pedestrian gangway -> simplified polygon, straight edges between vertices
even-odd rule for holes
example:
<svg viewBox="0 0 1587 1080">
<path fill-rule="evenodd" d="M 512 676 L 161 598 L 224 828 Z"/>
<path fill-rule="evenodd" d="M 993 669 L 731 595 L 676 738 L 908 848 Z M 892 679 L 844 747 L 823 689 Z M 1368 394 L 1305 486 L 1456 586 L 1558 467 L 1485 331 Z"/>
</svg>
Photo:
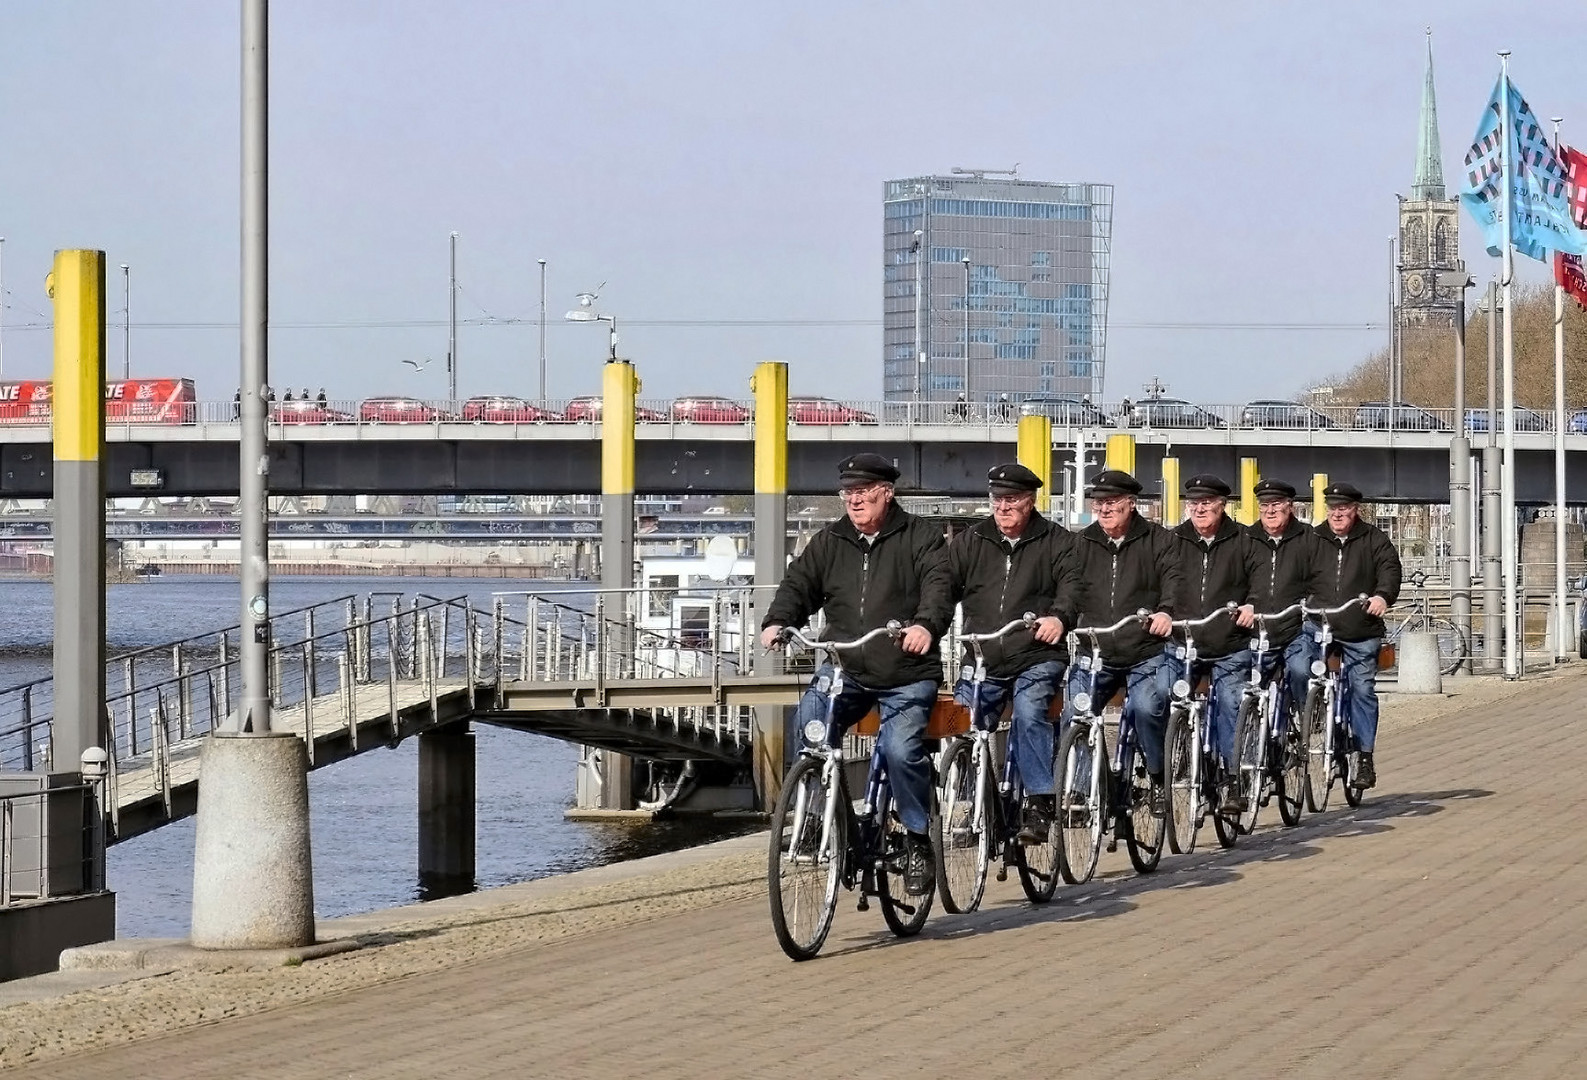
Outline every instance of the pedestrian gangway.
<svg viewBox="0 0 1587 1080">
<path fill-rule="evenodd" d="M 267 669 L 273 728 L 302 736 L 313 769 L 459 721 L 472 719 L 639 757 L 668 760 L 712 760 L 749 768 L 755 704 L 793 704 L 806 680 L 797 674 L 756 673 L 751 638 L 738 628 L 750 609 L 751 587 L 714 593 L 705 625 L 655 627 L 638 618 L 639 590 L 500 594 L 486 611 L 465 598 L 385 593 L 349 595 L 272 617 Z M 111 657 L 105 666 L 106 838 L 112 844 L 196 812 L 202 741 L 239 707 L 239 629 L 235 626 Z M 43 772 L 76 767 L 53 759 L 53 679 L 43 678 L 0 691 L 0 772 Z"/>
</svg>

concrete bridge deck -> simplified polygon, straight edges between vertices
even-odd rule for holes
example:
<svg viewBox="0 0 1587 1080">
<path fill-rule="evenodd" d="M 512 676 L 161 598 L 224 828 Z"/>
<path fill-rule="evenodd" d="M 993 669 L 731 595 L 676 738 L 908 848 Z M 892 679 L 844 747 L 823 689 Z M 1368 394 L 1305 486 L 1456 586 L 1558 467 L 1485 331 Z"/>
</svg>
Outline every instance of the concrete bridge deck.
<svg viewBox="0 0 1587 1080">
<path fill-rule="evenodd" d="M 1288 832 L 1270 824 L 1235 850 L 1169 858 L 1154 877 L 1134 877 L 1123 854 L 1105 857 L 1103 877 L 1037 910 L 1020 901 L 1016 884 L 993 885 L 981 914 L 933 917 L 919 939 L 894 941 L 876 913 L 842 909 L 823 957 L 795 966 L 778 951 L 766 918 L 761 837 L 668 858 L 652 871 L 619 867 L 347 921 L 344 931 L 389 944 L 298 968 L 219 974 L 188 972 L 35 1003 L 18 984 L 0 1010 L 0 1066 L 81 1049 L 90 1052 L 19 1067 L 14 1076 L 282 1077 L 904 1075 L 1145 1077 L 1203 1075 L 1334 1077 L 1579 1076 L 1587 1041 L 1579 1010 L 1587 979 L 1587 857 L 1571 824 L 1587 813 L 1587 790 L 1552 765 L 1587 755 L 1587 728 L 1578 723 L 1585 671 L 1528 683 L 1466 682 L 1454 699 L 1387 698 L 1379 755 L 1384 782 L 1360 811 L 1332 811 Z"/>
</svg>

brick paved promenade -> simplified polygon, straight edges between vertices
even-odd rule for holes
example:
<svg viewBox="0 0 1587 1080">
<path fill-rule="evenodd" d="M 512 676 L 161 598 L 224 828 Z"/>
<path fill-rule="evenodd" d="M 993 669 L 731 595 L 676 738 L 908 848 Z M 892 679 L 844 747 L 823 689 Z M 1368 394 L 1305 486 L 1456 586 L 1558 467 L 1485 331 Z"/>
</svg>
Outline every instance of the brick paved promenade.
<svg viewBox="0 0 1587 1080">
<path fill-rule="evenodd" d="M 1587 842 L 1585 679 L 1575 672 L 1487 703 L 1474 691 L 1460 710 L 1429 718 L 1398 702 L 1386 716 L 1379 757 L 1383 783 L 1359 812 L 1335 811 L 1290 831 L 1269 824 L 1235 850 L 1166 858 L 1157 875 L 1134 877 L 1123 853 L 1105 857 L 1103 881 L 1061 891 L 1054 905 L 1036 910 L 1020 901 L 1016 882 L 991 886 L 983 912 L 967 917 L 934 916 L 921 938 L 896 942 L 874 908 L 863 916 L 844 904 L 823 958 L 798 966 L 783 958 L 770 932 L 763 891 L 744 884 L 763 857 L 740 854 L 740 885 L 715 894 L 739 898 L 694 908 L 397 978 L 333 996 L 16 1070 L 23 1077 L 577 1077 L 903 1076 L 1534 1077 L 1587 1075 Z"/>
</svg>

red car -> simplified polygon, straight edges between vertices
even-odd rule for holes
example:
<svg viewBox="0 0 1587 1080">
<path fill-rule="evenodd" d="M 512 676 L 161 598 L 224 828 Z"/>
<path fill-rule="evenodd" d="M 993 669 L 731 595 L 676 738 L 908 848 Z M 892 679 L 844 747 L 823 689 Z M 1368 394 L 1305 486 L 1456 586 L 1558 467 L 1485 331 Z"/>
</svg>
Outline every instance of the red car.
<svg viewBox="0 0 1587 1080">
<path fill-rule="evenodd" d="M 788 399 L 788 416 L 792 423 L 810 425 L 870 424 L 877 424 L 877 417 L 873 414 L 823 397 L 801 397 Z"/>
<path fill-rule="evenodd" d="M 561 416 L 553 410 L 538 407 L 518 397 L 508 396 L 478 396 L 470 399 L 464 404 L 461 415 L 462 420 L 469 422 L 498 423 L 529 423 L 561 420 Z"/>
<path fill-rule="evenodd" d="M 275 403 L 270 405 L 271 421 L 280 424 L 324 424 L 350 422 L 353 418 L 350 414 L 333 409 L 327 405 L 314 400 L 294 400 Z"/>
<path fill-rule="evenodd" d="M 599 422 L 602 417 L 604 399 L 599 396 L 584 396 L 570 400 L 560 419 L 572 422 Z M 668 418 L 658 411 L 636 405 L 635 416 L 637 422 L 665 422 Z"/>
<path fill-rule="evenodd" d="M 745 424 L 750 419 L 750 411 L 738 402 L 726 398 L 711 396 L 682 397 L 675 400 L 671 408 L 672 419 L 676 421 L 710 424 Z"/>
<path fill-rule="evenodd" d="M 440 410 L 417 399 L 400 396 L 369 398 L 361 404 L 359 415 L 360 421 L 374 423 L 428 423 L 448 419 Z"/>
</svg>

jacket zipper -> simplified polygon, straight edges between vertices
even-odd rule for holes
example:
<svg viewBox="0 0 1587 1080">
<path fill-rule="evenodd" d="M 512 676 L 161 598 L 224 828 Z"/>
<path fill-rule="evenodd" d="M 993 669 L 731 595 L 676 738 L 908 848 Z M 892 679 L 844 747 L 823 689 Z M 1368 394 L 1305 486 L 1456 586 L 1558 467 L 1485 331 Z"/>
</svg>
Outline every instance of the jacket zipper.
<svg viewBox="0 0 1587 1080">
<path fill-rule="evenodd" d="M 865 549 L 862 556 L 862 585 L 859 610 L 860 622 L 861 626 L 865 626 L 865 608 L 868 594 L 870 551 L 871 545 L 862 540 L 861 542 Z"/>
</svg>

